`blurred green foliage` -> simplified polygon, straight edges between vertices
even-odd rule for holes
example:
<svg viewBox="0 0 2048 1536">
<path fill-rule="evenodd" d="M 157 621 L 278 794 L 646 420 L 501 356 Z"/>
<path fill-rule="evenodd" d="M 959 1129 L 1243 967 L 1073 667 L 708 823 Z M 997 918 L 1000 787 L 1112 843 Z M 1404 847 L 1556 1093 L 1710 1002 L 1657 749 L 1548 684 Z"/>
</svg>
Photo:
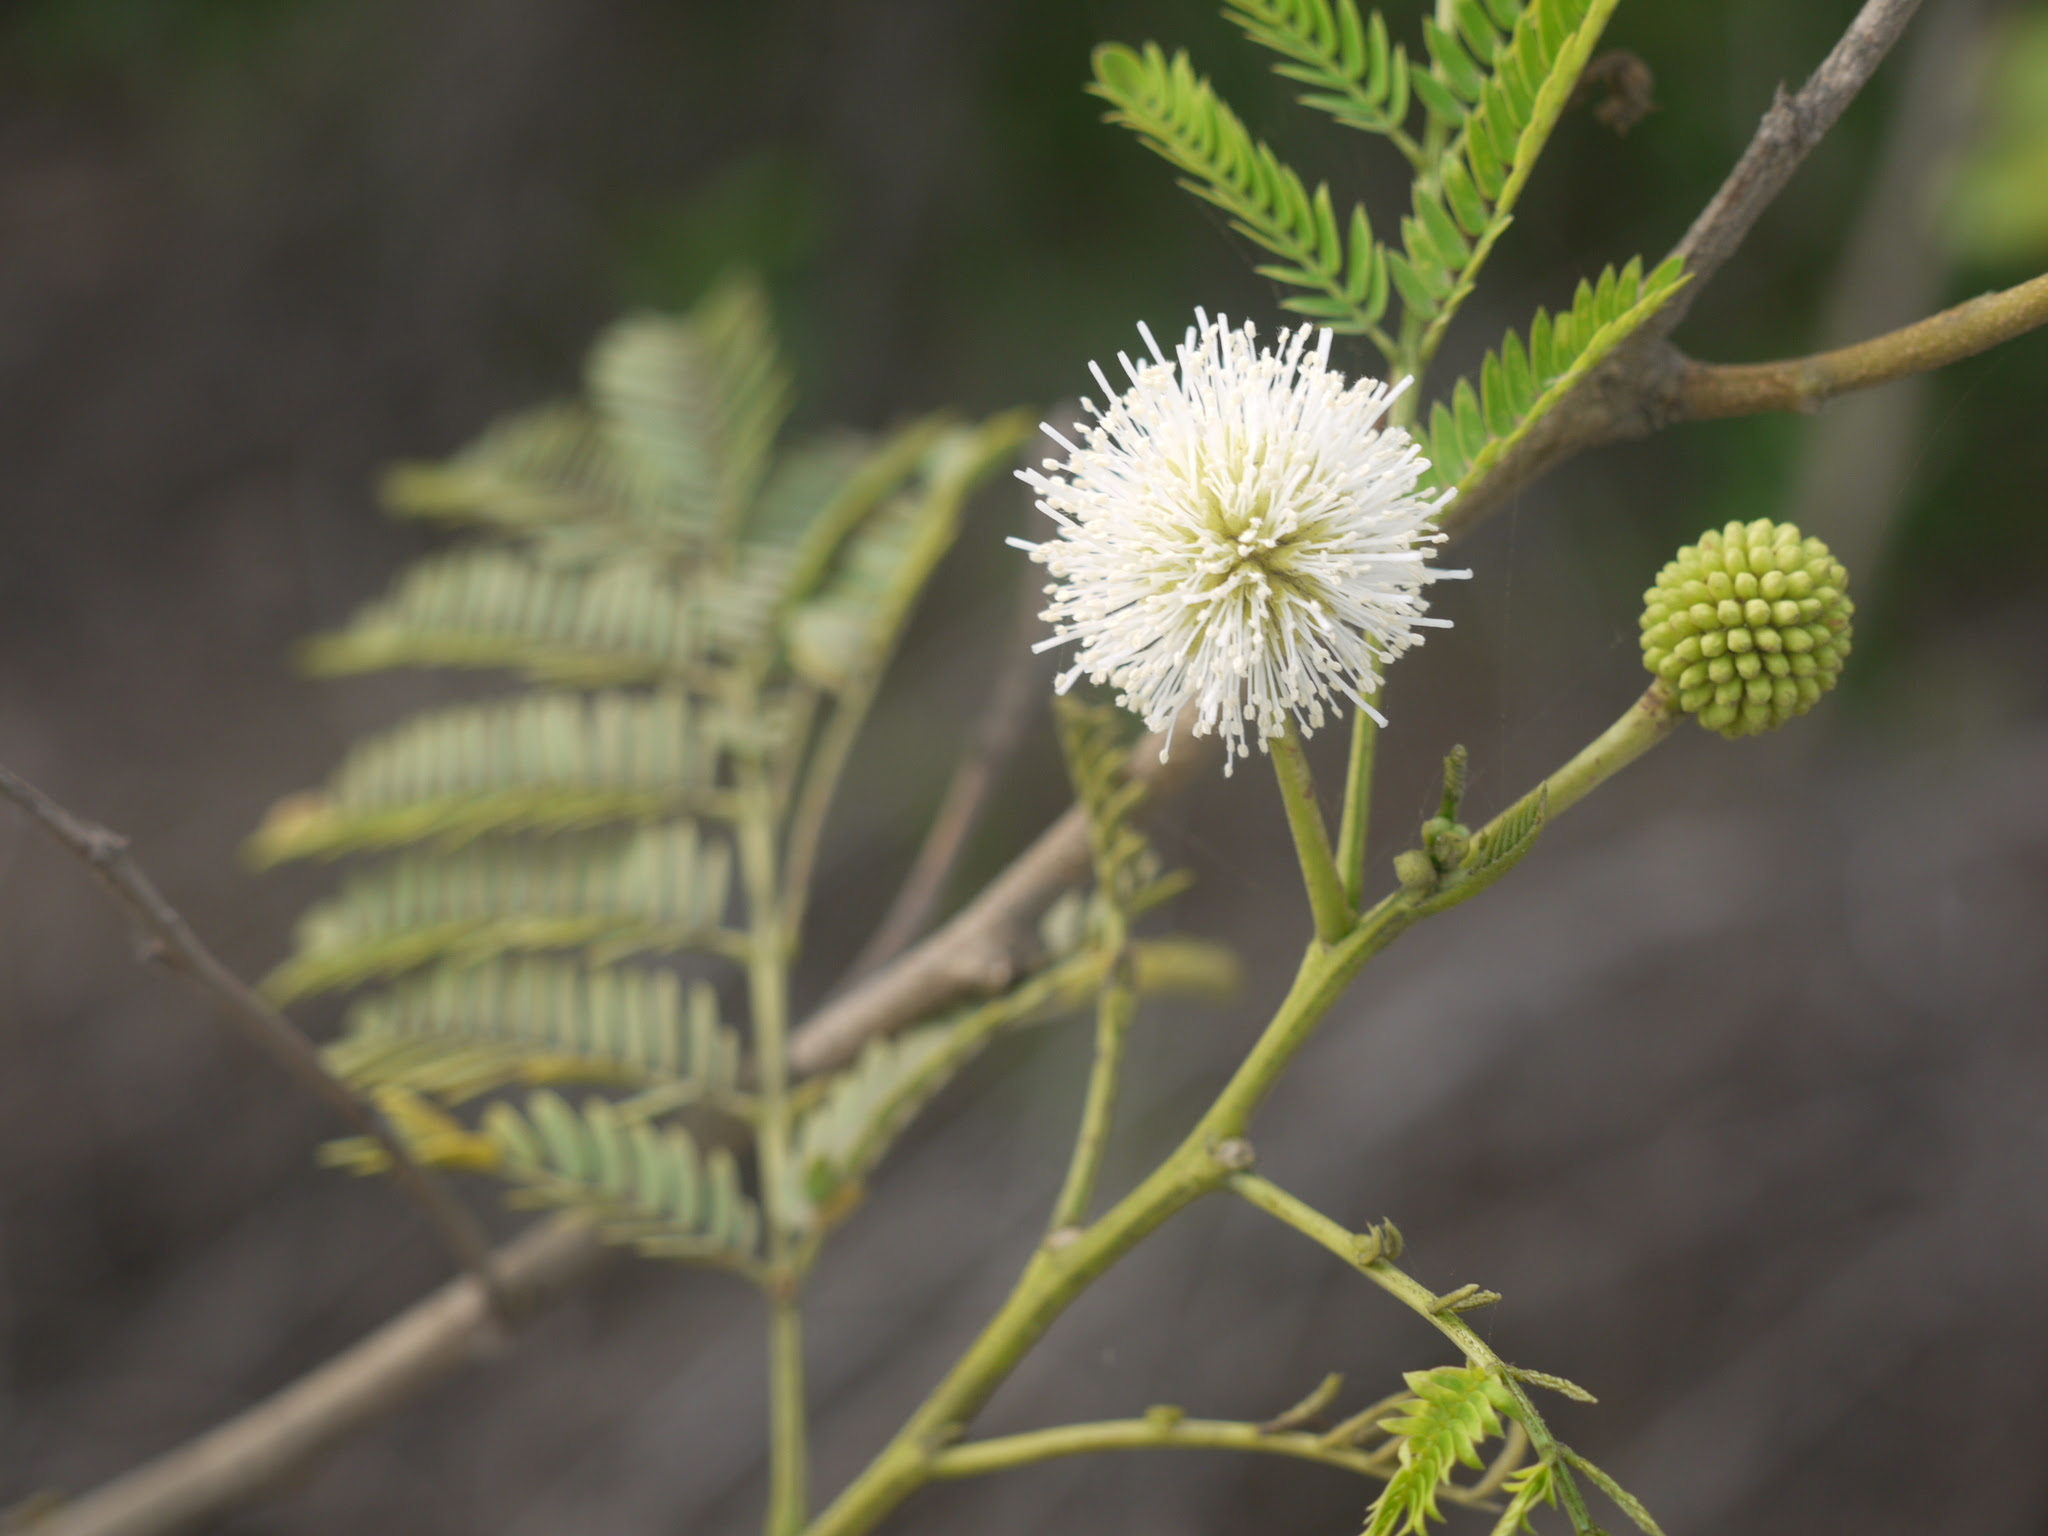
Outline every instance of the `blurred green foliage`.
<svg viewBox="0 0 2048 1536">
<path fill-rule="evenodd" d="M 810 417 L 874 426 L 914 410 L 1056 401 L 1082 388 L 1081 362 L 1127 344 L 1134 319 L 1176 326 L 1195 304 L 1277 320 L 1282 296 L 1216 212 L 1192 205 L 1085 93 L 1090 49 L 1107 40 L 1185 48 L 1248 122 L 1306 175 L 1358 189 L 1388 221 L 1405 205 L 1406 168 L 1392 149 L 1290 108 L 1288 91 L 1211 4 L 1161 0 L 892 0 L 841 8 L 784 0 L 738 8 L 696 0 L 622 0 L 582 27 L 609 51 L 563 62 L 560 90 L 583 93 L 579 140 L 546 143 L 578 228 L 579 293 L 554 292 L 506 322 L 516 354 L 567 381 L 591 328 L 620 309 L 684 305 L 736 258 L 767 273 Z M 1555 309 L 1582 275 L 1672 244 L 1739 154 L 1776 86 L 1801 81 L 1858 8 L 1854 0 L 1639 0 L 1621 7 L 1606 38 L 1654 71 L 1656 110 L 1623 138 L 1581 106 L 1566 115 L 1476 298 L 1452 329 L 1434 376 L 1446 386 L 1542 304 Z M 0 78 L 61 106 L 129 118 L 157 155 L 231 156 L 235 145 L 304 142 L 309 160 L 392 129 L 342 118 L 381 111 L 438 8 L 358 0 L 27 0 L 0 14 Z M 1999 590 L 2031 600 L 2048 582 L 2048 522 L 2038 515 L 2045 446 L 2032 421 L 2048 379 L 2048 338 L 2035 336 L 1941 376 L 1913 499 L 1882 593 L 1862 583 L 1874 658 L 1896 616 L 1919 626 L 1983 598 L 1982 548 L 1996 546 Z M 1571 468 L 1551 528 L 1623 612 L 1661 551 L 1729 518 L 1786 517 L 1801 424 L 1765 419 L 1700 425 Z M 1677 339 L 1712 360 L 1749 361 L 1808 349 L 1896 87 L 1888 64 L 1698 305 Z M 1952 298 L 2027 276 L 2048 248 L 2048 13 L 2018 6 L 2003 23 L 1984 128 L 1948 199 Z M 375 246 L 373 205 L 333 214 L 338 240 Z M 1340 338 L 1339 365 L 1365 367 L 1367 349 Z M 1390 21 L 1424 7 L 1394 3 Z"/>
<path fill-rule="evenodd" d="M 250 60 L 278 29 L 313 7 L 309 0 L 24 0 L 12 7 L 2 23 L 7 51 L 14 67 L 32 74 L 66 76 L 108 69 L 136 75 L 170 75 Z"/>
<path fill-rule="evenodd" d="M 2039 265 L 2048 254 L 2048 10 L 2017 10 L 1999 18 L 1993 38 L 1981 133 L 1959 168 L 1942 231 L 1952 252 L 1963 262 L 1991 267 Z"/>
</svg>

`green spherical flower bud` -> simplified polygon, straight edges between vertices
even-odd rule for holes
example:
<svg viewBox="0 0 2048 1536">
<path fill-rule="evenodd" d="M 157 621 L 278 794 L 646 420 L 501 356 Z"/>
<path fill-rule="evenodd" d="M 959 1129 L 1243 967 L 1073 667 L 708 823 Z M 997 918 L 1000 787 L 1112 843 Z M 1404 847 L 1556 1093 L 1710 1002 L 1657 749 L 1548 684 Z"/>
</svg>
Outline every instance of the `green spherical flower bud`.
<svg viewBox="0 0 2048 1536">
<path fill-rule="evenodd" d="M 1761 519 L 1748 523 L 1734 522 L 1681 549 L 1645 594 L 1641 641 L 1646 667 L 1668 685 L 1682 709 L 1730 739 L 1769 730 L 1810 709 L 1835 683 L 1851 648 L 1853 604 L 1847 596 L 1848 573 L 1820 539 L 1803 536 L 1795 526 Z"/>
</svg>

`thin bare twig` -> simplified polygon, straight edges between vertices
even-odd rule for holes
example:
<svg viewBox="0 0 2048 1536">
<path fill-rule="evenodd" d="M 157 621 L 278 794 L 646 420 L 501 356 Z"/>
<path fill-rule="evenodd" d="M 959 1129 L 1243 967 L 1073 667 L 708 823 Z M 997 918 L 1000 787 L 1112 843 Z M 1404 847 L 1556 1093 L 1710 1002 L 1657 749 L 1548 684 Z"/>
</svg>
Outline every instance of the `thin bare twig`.
<svg viewBox="0 0 2048 1536">
<path fill-rule="evenodd" d="M 1038 946 L 1032 924 L 1060 893 L 1083 880 L 1091 867 L 1087 817 L 1078 805 L 1070 808 L 966 907 L 932 935 L 818 1010 L 790 1039 L 790 1063 L 797 1075 L 810 1075 L 849 1062 L 869 1038 L 903 1027 L 962 997 L 992 994 L 1011 984 Z M 1214 740 L 1192 739 L 1184 721 L 1170 762 L 1160 763 L 1161 735 L 1147 735 L 1132 750 L 1129 772 L 1150 785 L 1155 796 L 1184 780 L 1196 765 L 1212 761 Z"/>
<path fill-rule="evenodd" d="M 490 1352 L 505 1340 L 485 1292 L 474 1277 L 449 1282 L 340 1355 L 250 1409 L 28 1525 L 34 1536 L 172 1536 L 239 1507 L 307 1467 L 344 1438 L 416 1396 L 429 1385 Z M 531 1229 L 493 1255 L 492 1268 L 523 1298 L 525 1318 L 563 1298 L 596 1269 L 606 1251 L 586 1227 L 565 1217 Z"/>
<path fill-rule="evenodd" d="M 502 1320 L 510 1322 L 517 1308 L 492 1273 L 487 1245 L 471 1215 L 423 1168 L 352 1089 L 326 1069 L 313 1045 L 281 1014 L 212 954 L 134 860 L 125 837 L 70 813 L 30 782 L 0 765 L 0 794 L 20 806 L 87 867 L 150 940 L 145 957 L 188 977 L 214 996 L 226 1018 L 258 1049 L 276 1061 L 305 1088 L 330 1105 L 352 1129 L 375 1140 L 390 1159 L 397 1183 L 424 1209 L 451 1255 L 484 1289 Z"/>
<path fill-rule="evenodd" d="M 1780 89 L 1740 161 L 1674 249 L 1694 279 L 1646 327 L 1656 337 L 1668 336 L 1688 311 L 1697 294 L 1739 248 L 1759 218 L 1869 80 L 1919 8 L 1920 0 L 1867 0 L 1855 20 L 1795 96 Z"/>
<path fill-rule="evenodd" d="M 1029 637 L 1043 628 L 1037 617 L 1041 569 L 1026 565 L 1016 624 L 1004 647 L 1005 660 L 988 695 L 967 751 L 963 754 L 910 869 L 882 921 L 848 971 L 847 981 L 856 981 L 893 959 L 924 927 L 987 805 L 997 780 L 1022 739 L 1027 724 L 1041 699 L 1041 658 L 1032 651 Z"/>
<path fill-rule="evenodd" d="M 1664 411 L 1689 360 L 1666 340 L 1705 286 L 1734 253 L 1761 214 L 1867 81 L 1917 9 L 1920 0 L 1867 0 L 1857 17 L 1798 93 L 1788 97 L 1781 90 L 1740 161 L 1672 253 L 1681 257 L 1693 279 L 1647 325 L 1500 458 L 1493 471 L 1448 507 L 1441 521 L 1446 532 L 1465 532 L 1557 464 L 1599 444 L 1643 436 L 1671 422 Z"/>
</svg>

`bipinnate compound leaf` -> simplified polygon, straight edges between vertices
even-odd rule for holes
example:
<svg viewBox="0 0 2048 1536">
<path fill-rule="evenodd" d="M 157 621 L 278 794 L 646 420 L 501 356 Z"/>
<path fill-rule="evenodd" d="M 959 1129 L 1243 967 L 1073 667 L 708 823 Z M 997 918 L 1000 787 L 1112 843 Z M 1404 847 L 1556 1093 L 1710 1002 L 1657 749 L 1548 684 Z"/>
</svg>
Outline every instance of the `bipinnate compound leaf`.
<svg viewBox="0 0 2048 1536">
<path fill-rule="evenodd" d="M 688 1132 L 678 1127 L 657 1128 L 629 1117 L 604 1099 L 589 1099 L 577 1108 L 549 1090 L 529 1095 L 523 1111 L 504 1101 L 493 1103 L 483 1117 L 480 1133 L 499 1150 L 498 1172 L 515 1185 L 514 1204 L 574 1209 L 589 1218 L 605 1241 L 630 1245 L 650 1256 L 747 1265 L 756 1256 L 762 1226 L 757 1205 L 743 1190 L 733 1153 L 722 1145 L 703 1153 Z"/>
<path fill-rule="evenodd" d="M 1021 441 L 1030 423 L 1016 415 L 976 424 L 931 416 L 873 441 L 842 433 L 778 449 L 790 392 L 760 285 L 742 277 L 720 284 L 687 316 L 636 315 L 608 329 L 592 349 L 583 399 L 514 416 L 441 464 L 399 470 L 385 487 L 392 509 L 455 530 L 460 540 L 416 563 L 342 629 L 310 644 L 306 660 L 329 674 L 427 666 L 499 673 L 484 697 L 437 705 L 357 742 L 320 789 L 280 801 L 250 843 L 254 860 L 355 857 L 340 891 L 308 912 L 268 989 L 279 999 L 358 989 L 328 1062 L 377 1100 L 425 1159 L 509 1179 L 525 1201 L 581 1211 L 611 1240 L 748 1269 L 761 1221 L 730 1150 L 703 1152 L 675 1117 L 708 1109 L 744 1129 L 759 1111 L 743 1082 L 740 1036 L 720 1019 L 719 982 L 782 936 L 786 895 L 756 871 L 740 900 L 736 850 L 791 840 L 792 806 L 823 807 L 845 755 L 817 743 L 850 740 L 923 586 L 956 536 L 968 495 Z M 630 1097 L 490 1103 L 469 1123 L 454 1112 L 479 1097 L 544 1083 L 574 1083 Z M 333 1158 L 367 1170 L 381 1165 L 374 1147 L 342 1142 Z"/>
<path fill-rule="evenodd" d="M 442 960 L 469 962 L 508 953 L 579 949 L 609 957 L 700 948 L 734 953 L 743 939 L 723 924 L 730 897 L 732 847 L 723 828 L 707 832 L 692 821 L 672 821 L 589 838 L 495 839 L 444 853 L 412 851 L 351 873 L 338 894 L 309 909 L 297 926 L 294 957 L 267 979 L 264 990 L 277 1002 L 393 976 Z"/>
<path fill-rule="evenodd" d="M 1275 72 L 1306 87 L 1298 100 L 1343 124 L 1390 139 L 1409 158 L 1415 174 L 1397 245 L 1377 241 L 1362 205 L 1341 219 L 1327 185 L 1310 192 L 1303 178 L 1249 130 L 1182 53 L 1110 44 L 1096 50 L 1093 91 L 1113 104 L 1110 116 L 1182 172 L 1182 186 L 1226 211 L 1237 231 L 1281 260 L 1259 267 L 1260 274 L 1300 291 L 1282 304 L 1342 332 L 1367 334 L 1397 365 L 1420 371 L 1512 218 L 1512 210 L 1602 32 L 1617 0 L 1461 0 L 1421 22 L 1422 52 L 1412 62 L 1377 11 L 1364 16 L 1352 0 L 1226 0 L 1225 13 L 1251 40 L 1282 56 Z M 1398 342 L 1378 328 L 1393 295 L 1406 312 Z M 1422 108 L 1425 130 L 1419 140 L 1406 131 L 1412 100 Z"/>
<path fill-rule="evenodd" d="M 686 984 L 668 970 L 627 965 L 593 967 L 540 955 L 436 966 L 358 1001 L 348 1015 L 346 1033 L 324 1053 L 332 1070 L 367 1089 L 395 1086 L 457 1102 L 511 1083 L 583 1083 L 637 1089 L 664 1089 L 672 1102 L 718 1101 L 734 1092 L 740 1069 L 738 1036 L 721 1021 L 716 991 L 703 979 Z"/>
<path fill-rule="evenodd" d="M 1387 304 L 1387 268 L 1362 206 L 1355 206 L 1341 225 L 1326 185 L 1309 193 L 1298 173 L 1281 161 L 1267 144 L 1254 138 L 1182 52 L 1170 58 L 1150 42 L 1140 51 L 1111 43 L 1095 50 L 1093 92 L 1113 104 L 1108 120 L 1129 127 L 1144 144 L 1182 171 L 1181 186 L 1226 212 L 1234 229 L 1281 260 L 1259 268 L 1263 276 L 1311 292 L 1289 297 L 1283 305 L 1344 334 L 1371 332 Z"/>
<path fill-rule="evenodd" d="M 1606 268 L 1597 285 L 1580 282 L 1571 306 L 1554 317 L 1540 308 L 1530 327 L 1526 345 L 1513 331 L 1483 361 L 1478 389 L 1467 378 L 1459 381 L 1448 400 L 1439 400 L 1432 408 L 1424 437 L 1431 466 L 1428 477 L 1435 484 L 1466 489 L 1481 481 L 1491 468 L 1578 384 L 1672 298 L 1687 278 L 1675 256 L 1644 276 L 1638 259 L 1618 271 Z"/>
<path fill-rule="evenodd" d="M 1501 1414 L 1513 1401 L 1502 1383 L 1486 1371 L 1470 1367 L 1443 1367 L 1405 1374 L 1412 1395 L 1384 1423 L 1396 1438 L 1397 1469 L 1370 1509 L 1365 1536 L 1420 1536 L 1430 1519 L 1441 1519 L 1437 1495 L 1456 1465 L 1480 1468 L 1479 1444 L 1502 1433 Z"/>
</svg>

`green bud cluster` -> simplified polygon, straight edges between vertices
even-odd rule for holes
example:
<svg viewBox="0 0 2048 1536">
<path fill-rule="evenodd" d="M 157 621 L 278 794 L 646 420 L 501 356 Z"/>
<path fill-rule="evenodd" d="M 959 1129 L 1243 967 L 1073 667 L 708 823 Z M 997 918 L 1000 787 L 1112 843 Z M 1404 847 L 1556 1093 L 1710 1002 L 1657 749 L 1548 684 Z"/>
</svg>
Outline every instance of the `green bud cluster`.
<svg viewBox="0 0 2048 1536">
<path fill-rule="evenodd" d="M 1730 739 L 1766 731 L 1808 711 L 1835 683 L 1850 651 L 1852 603 L 1846 595 L 1847 573 L 1820 539 L 1802 536 L 1796 526 L 1761 519 L 1705 533 L 1696 544 L 1682 548 L 1645 594 L 1641 641 L 1646 667 L 1674 690 L 1681 708 Z"/>
</svg>

